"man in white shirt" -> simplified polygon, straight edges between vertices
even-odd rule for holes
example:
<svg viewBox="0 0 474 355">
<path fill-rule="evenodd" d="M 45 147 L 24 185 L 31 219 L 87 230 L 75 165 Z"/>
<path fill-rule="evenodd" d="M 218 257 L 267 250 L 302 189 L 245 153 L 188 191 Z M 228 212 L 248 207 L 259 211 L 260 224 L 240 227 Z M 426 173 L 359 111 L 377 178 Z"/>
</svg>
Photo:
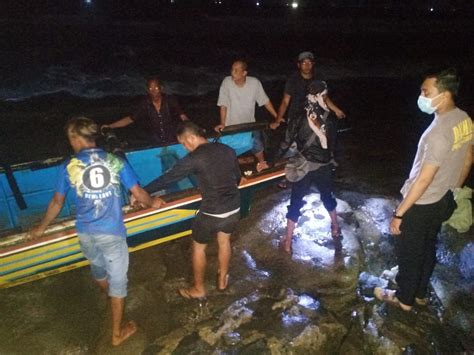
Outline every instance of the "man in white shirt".
<svg viewBox="0 0 474 355">
<path fill-rule="evenodd" d="M 231 75 L 225 78 L 222 83 L 220 88 L 218 102 L 217 104 L 220 108 L 220 124 L 215 127 L 215 131 L 222 131 L 225 127 L 239 124 L 255 122 L 255 104 L 257 103 L 260 107 L 264 106 L 272 116 L 276 120 L 277 114 L 273 106 L 265 92 L 260 81 L 256 77 L 247 76 L 247 63 L 242 60 L 237 60 L 232 63 Z M 257 166 L 257 171 L 269 168 L 264 157 L 264 147 L 260 131 L 253 131 L 254 142 L 252 151 L 258 161 Z"/>
</svg>

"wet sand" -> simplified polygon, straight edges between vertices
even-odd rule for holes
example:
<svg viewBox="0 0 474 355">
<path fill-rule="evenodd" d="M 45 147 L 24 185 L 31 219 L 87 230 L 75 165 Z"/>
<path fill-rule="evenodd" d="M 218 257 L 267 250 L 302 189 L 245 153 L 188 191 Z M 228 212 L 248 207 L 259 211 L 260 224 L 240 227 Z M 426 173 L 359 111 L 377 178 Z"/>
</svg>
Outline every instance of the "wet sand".
<svg viewBox="0 0 474 355">
<path fill-rule="evenodd" d="M 463 351 L 463 336 L 441 322 L 438 316 L 440 305 L 432 295 L 434 306 L 418 309 L 410 314 L 374 301 L 371 295 L 371 285 L 361 275 L 380 275 L 382 271 L 395 265 L 391 237 L 386 234 L 390 212 L 395 203 L 394 199 L 338 190 L 338 213 L 344 236 L 342 253 L 335 253 L 329 231 L 330 222 L 317 193 L 310 194 L 295 235 L 292 257 L 278 249 L 278 239 L 284 232 L 285 216 L 289 193 L 271 186 L 260 191 L 254 196 L 251 215 L 243 219 L 234 238 L 229 288 L 224 294 L 215 290 L 216 252 L 214 243 L 209 248 L 206 281 L 208 299 L 206 303 L 184 300 L 178 296 L 176 290 L 187 285 L 191 277 L 189 238 L 179 240 L 131 254 L 129 293 L 126 306 L 126 317 L 138 322 L 139 332 L 115 350 L 109 344 L 110 337 L 108 311 L 105 297 L 91 282 L 87 267 L 3 291 L 0 300 L 2 319 L 0 326 L 0 353 L 9 354 L 142 354 L 236 353 L 240 354 L 275 353 L 401 353 L 403 349 L 412 349 L 421 354 Z M 388 282 L 379 278 L 371 283 Z"/>
</svg>

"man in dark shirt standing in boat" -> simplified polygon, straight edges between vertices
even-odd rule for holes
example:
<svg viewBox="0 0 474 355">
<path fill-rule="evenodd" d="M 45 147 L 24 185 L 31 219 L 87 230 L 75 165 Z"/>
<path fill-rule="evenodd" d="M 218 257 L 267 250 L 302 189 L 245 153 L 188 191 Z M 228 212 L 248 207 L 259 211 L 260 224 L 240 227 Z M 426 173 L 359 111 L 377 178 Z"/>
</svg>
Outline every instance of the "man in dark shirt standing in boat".
<svg viewBox="0 0 474 355">
<path fill-rule="evenodd" d="M 291 123 L 303 116 L 306 116 L 305 105 L 310 86 L 317 85 L 320 81 L 315 78 L 315 58 L 312 52 L 306 51 L 299 54 L 297 60 L 297 65 L 298 71 L 291 75 L 288 79 L 285 85 L 283 97 L 278 110 L 278 114 L 274 122 L 270 124 L 270 129 L 275 129 L 279 127 L 281 123 L 285 122 L 284 116 L 287 112 L 286 122 L 290 128 Z M 327 108 L 335 114 L 338 119 L 346 118 L 345 113 L 330 99 L 326 92 L 324 95 L 324 101 Z M 278 184 L 279 187 L 286 188 L 287 184 L 285 180 Z M 289 141 L 290 139 L 288 129 L 284 140 Z M 335 142 L 332 143 L 335 147 Z"/>
<path fill-rule="evenodd" d="M 277 117 L 275 121 L 270 127 L 275 128 L 281 123 L 285 121 L 284 116 L 288 109 L 287 123 L 294 119 L 299 117 L 305 113 L 305 103 L 309 86 L 316 80 L 314 71 L 315 61 L 313 53 L 307 51 L 299 54 L 297 63 L 298 71 L 289 77 L 285 85 L 282 101 L 279 108 Z M 324 100 L 330 111 L 334 112 L 338 119 L 341 119 L 345 117 L 345 113 L 337 106 L 333 102 L 326 93 Z"/>
<path fill-rule="evenodd" d="M 147 80 L 147 89 L 148 95 L 139 105 L 135 112 L 111 124 L 102 126 L 102 127 L 117 128 L 125 127 L 135 122 L 148 133 L 152 142 L 156 144 L 166 144 L 176 142 L 176 128 L 180 122 L 188 120 L 187 116 L 178 104 L 177 100 L 172 96 L 163 93 L 160 80 L 156 77 L 152 77 Z"/>
<path fill-rule="evenodd" d="M 198 126 L 191 122 L 185 122 L 178 126 L 177 135 L 178 140 L 190 153 L 182 159 L 172 168 L 163 175 L 147 185 L 144 189 L 150 193 L 160 190 L 171 183 L 176 182 L 191 174 L 196 176 L 199 188 L 202 195 L 202 203 L 194 221 L 192 229 L 193 243 L 193 253 L 192 258 L 194 278 L 194 284 L 191 288 L 178 290 L 182 297 L 189 299 L 204 298 L 206 294 L 204 282 L 206 263 L 206 248 L 212 237 L 217 234 L 219 267 L 216 287 L 220 291 L 224 291 L 228 285 L 228 272 L 231 253 L 230 238 L 238 224 L 240 213 L 240 194 L 238 188 L 241 178 L 241 174 L 236 155 L 233 149 L 221 143 L 209 143 Z"/>
<path fill-rule="evenodd" d="M 127 294 L 127 275 L 129 260 L 125 226 L 123 220 L 120 183 L 130 190 L 135 199 L 148 206 L 159 208 L 163 201 L 158 198 L 152 199 L 139 185 L 136 176 L 126 161 L 97 147 L 95 141 L 99 134 L 98 125 L 93 121 L 83 116 L 69 121 L 65 127 L 69 141 L 76 154 L 61 165 L 59 172 L 55 193 L 40 224 L 31 230 L 29 236 L 32 240 L 43 235 L 47 226 L 52 222 L 61 211 L 68 191 L 73 190 L 77 197 L 77 211 L 76 228 L 82 252 L 90 262 L 92 275 L 100 287 L 108 293 L 111 302 L 112 318 L 112 345 L 117 346 L 136 332 L 136 324 L 132 321 L 122 325 L 125 298 Z"/>
</svg>

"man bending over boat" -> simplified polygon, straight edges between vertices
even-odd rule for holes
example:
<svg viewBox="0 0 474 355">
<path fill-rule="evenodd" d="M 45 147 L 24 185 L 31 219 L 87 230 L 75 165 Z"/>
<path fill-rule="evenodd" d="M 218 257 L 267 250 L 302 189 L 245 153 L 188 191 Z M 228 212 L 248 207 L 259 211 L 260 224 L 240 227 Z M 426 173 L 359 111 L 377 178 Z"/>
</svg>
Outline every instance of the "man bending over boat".
<svg viewBox="0 0 474 355">
<path fill-rule="evenodd" d="M 135 199 L 148 206 L 159 207 L 163 201 L 158 198 L 153 199 L 138 184 L 137 178 L 126 161 L 97 147 L 95 141 L 99 134 L 98 125 L 86 117 L 72 118 L 66 125 L 66 133 L 73 149 L 76 154 L 61 165 L 54 196 L 50 202 L 45 216 L 39 225 L 31 230 L 30 238 L 37 238 L 44 234 L 46 228 L 61 211 L 68 190 L 72 189 L 77 196 L 77 211 L 76 228 L 82 252 L 90 262 L 92 275 L 102 289 L 106 291 L 110 297 L 112 313 L 112 345 L 117 346 L 136 332 L 136 324 L 132 321 L 122 324 L 125 298 L 127 294 L 127 276 L 129 256 L 121 206 L 121 183 L 130 190 Z"/>
<path fill-rule="evenodd" d="M 112 123 L 108 125 L 104 125 L 101 127 L 118 128 L 125 127 L 133 123 L 136 123 L 149 134 L 150 140 L 155 144 L 166 144 L 176 142 L 176 129 L 178 124 L 182 121 L 188 120 L 188 117 L 180 107 L 176 99 L 172 96 L 168 95 L 163 92 L 163 88 L 160 81 L 157 77 L 153 77 L 146 80 L 148 96 L 141 102 L 136 110 L 132 114 Z"/>
<path fill-rule="evenodd" d="M 213 237 L 217 234 L 219 267 L 217 275 L 217 289 L 222 292 L 227 288 L 229 264 L 231 253 L 230 238 L 238 223 L 240 215 L 240 197 L 238 186 L 241 178 L 241 174 L 236 155 L 233 149 L 221 143 L 209 143 L 203 134 L 202 129 L 190 121 L 180 124 L 177 131 L 177 139 L 190 153 L 182 159 L 172 168 L 163 175 L 145 186 L 145 190 L 150 193 L 162 189 L 166 186 L 178 181 L 191 174 L 196 176 L 202 197 L 200 209 L 193 223 L 192 232 L 193 241 L 192 258 L 194 277 L 194 285 L 189 288 L 179 290 L 180 295 L 187 299 L 198 299 L 206 296 L 206 291 L 204 283 L 206 263 L 206 247 Z"/>
</svg>

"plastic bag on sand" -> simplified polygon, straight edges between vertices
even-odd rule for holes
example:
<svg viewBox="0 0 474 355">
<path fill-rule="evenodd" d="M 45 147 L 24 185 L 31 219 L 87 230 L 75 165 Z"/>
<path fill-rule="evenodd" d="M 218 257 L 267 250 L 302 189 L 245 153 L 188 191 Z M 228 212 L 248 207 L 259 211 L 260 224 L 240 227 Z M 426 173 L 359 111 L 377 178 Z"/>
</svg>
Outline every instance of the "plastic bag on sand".
<svg viewBox="0 0 474 355">
<path fill-rule="evenodd" d="M 462 188 L 455 189 L 454 194 L 454 198 L 457 204 L 457 207 L 450 218 L 446 221 L 444 223 L 449 225 L 454 228 L 460 233 L 465 233 L 470 229 L 473 220 L 472 215 L 472 205 L 471 201 L 472 195 L 472 189 L 466 186 Z"/>
</svg>

